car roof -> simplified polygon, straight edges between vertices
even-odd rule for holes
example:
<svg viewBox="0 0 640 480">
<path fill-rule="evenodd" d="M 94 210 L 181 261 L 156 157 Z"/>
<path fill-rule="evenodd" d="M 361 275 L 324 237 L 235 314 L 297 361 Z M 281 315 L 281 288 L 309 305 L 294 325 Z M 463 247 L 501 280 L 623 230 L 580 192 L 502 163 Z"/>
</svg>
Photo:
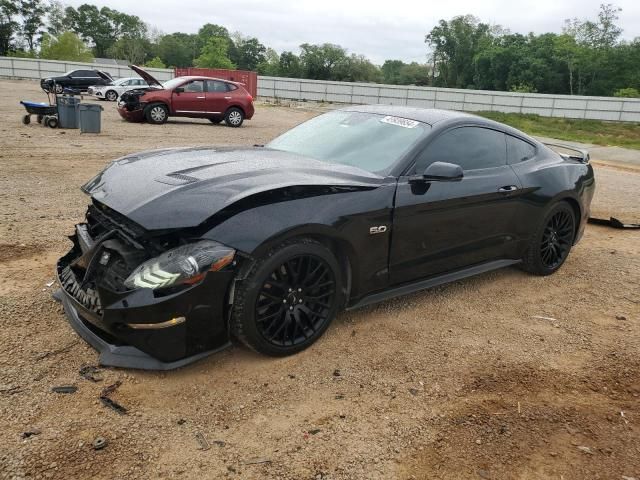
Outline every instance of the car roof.
<svg viewBox="0 0 640 480">
<path fill-rule="evenodd" d="M 437 124 L 456 124 L 469 122 L 481 126 L 497 129 L 504 132 L 524 138 L 540 146 L 540 142 L 534 139 L 528 135 L 512 127 L 480 116 L 458 111 L 427 108 L 421 108 L 404 106 L 384 105 L 379 104 L 377 105 L 359 105 L 347 107 L 342 109 L 344 111 L 350 111 L 400 117 L 421 122 L 433 126 Z"/>
<path fill-rule="evenodd" d="M 362 105 L 347 107 L 342 110 L 368 113 L 372 113 L 399 117 L 417 121 L 431 125 L 447 120 L 462 119 L 480 119 L 480 117 L 456 111 L 411 107 L 405 106 L 384 105 L 381 104 L 377 105 Z"/>
<path fill-rule="evenodd" d="M 237 85 L 243 85 L 239 83 L 234 81 L 214 77 L 198 76 L 181 76 L 175 78 L 179 78 L 183 80 L 214 80 L 232 84 Z"/>
</svg>

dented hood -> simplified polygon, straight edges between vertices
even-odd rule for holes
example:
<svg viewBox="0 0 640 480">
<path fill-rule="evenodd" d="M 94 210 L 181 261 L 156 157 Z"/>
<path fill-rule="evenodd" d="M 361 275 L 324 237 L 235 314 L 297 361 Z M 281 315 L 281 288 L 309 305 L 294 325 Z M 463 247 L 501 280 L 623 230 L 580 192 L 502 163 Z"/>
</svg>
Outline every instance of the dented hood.
<svg viewBox="0 0 640 480">
<path fill-rule="evenodd" d="M 384 178 L 354 167 L 323 162 L 294 154 L 266 148 L 243 148 L 201 148 L 173 149 L 158 150 L 130 155 L 113 161 L 109 166 L 81 188 L 95 199 L 129 218 L 148 230 L 183 228 L 197 226 L 221 210 L 244 198 L 266 191 L 293 186 L 344 186 L 374 188 L 383 184 Z"/>
</svg>

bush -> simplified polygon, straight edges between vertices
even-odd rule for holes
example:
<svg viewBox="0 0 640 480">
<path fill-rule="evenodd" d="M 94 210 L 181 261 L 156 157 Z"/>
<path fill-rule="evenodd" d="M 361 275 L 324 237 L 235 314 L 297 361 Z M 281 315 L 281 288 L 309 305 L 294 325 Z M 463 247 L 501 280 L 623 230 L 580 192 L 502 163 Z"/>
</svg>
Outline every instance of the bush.
<svg viewBox="0 0 640 480">
<path fill-rule="evenodd" d="M 154 68 L 166 68 L 166 66 L 161 59 L 157 56 L 155 57 L 144 64 L 145 67 Z"/>
<path fill-rule="evenodd" d="M 615 97 L 637 98 L 639 98 L 640 97 L 640 93 L 637 89 L 633 88 L 622 88 L 613 93 Z"/>
</svg>

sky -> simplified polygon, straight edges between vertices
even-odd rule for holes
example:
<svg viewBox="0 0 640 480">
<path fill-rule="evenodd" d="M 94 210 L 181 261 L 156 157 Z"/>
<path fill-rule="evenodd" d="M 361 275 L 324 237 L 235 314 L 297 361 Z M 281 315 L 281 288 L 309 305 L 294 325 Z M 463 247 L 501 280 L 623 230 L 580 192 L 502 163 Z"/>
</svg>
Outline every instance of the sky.
<svg viewBox="0 0 640 480">
<path fill-rule="evenodd" d="M 231 32 L 240 31 L 243 35 L 257 37 L 263 44 L 280 52 L 287 50 L 298 52 L 298 46 L 303 43 L 333 43 L 343 46 L 351 53 L 363 54 L 375 63 L 382 64 L 385 59 L 425 62 L 428 54 L 423 38 L 440 19 L 450 19 L 456 15 L 472 14 L 489 23 L 502 25 L 514 33 L 528 33 L 561 32 L 565 18 L 596 19 L 600 3 L 611 1 L 622 9 L 619 24 L 624 30 L 623 37 L 629 40 L 640 36 L 640 0 L 505 0 L 491 1 L 455 0 L 435 1 L 387 0 L 383 2 L 372 0 L 274 0 L 267 2 L 256 0 L 190 0 L 185 4 L 171 0 L 102 0 L 68 0 L 63 3 L 76 7 L 83 3 L 92 3 L 136 15 L 164 33 L 182 32 L 195 33 L 204 23 L 213 23 L 225 26 Z"/>
</svg>

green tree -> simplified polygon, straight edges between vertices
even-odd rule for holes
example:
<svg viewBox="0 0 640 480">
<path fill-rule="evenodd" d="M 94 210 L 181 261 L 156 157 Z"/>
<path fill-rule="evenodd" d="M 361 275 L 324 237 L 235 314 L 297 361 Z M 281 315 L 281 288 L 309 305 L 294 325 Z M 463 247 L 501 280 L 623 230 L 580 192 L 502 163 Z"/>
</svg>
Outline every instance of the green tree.
<svg viewBox="0 0 640 480">
<path fill-rule="evenodd" d="M 406 65 L 403 61 L 399 60 L 385 60 L 381 68 L 382 72 L 383 78 L 384 83 L 391 84 L 399 84 L 399 79 L 402 68 Z"/>
<path fill-rule="evenodd" d="M 228 43 L 226 39 L 222 37 L 210 37 L 208 41 L 202 49 L 202 52 L 199 57 L 195 59 L 194 63 L 195 67 L 206 68 L 235 69 L 235 66 L 228 57 Z"/>
<path fill-rule="evenodd" d="M 265 60 L 266 47 L 254 37 L 243 37 L 240 33 L 236 32 L 231 38 L 233 45 L 229 52 L 229 56 L 231 61 L 236 64 L 238 69 L 243 70 L 256 70 L 258 65 Z"/>
<path fill-rule="evenodd" d="M 145 67 L 154 68 L 166 68 L 166 66 L 158 56 L 156 56 L 144 64 Z"/>
<path fill-rule="evenodd" d="M 614 92 L 614 96 L 616 97 L 631 98 L 640 98 L 640 92 L 638 89 L 634 88 L 622 88 Z"/>
<path fill-rule="evenodd" d="M 107 51 L 107 55 L 112 58 L 128 60 L 127 61 L 132 64 L 140 64 L 144 63 L 146 59 L 150 58 L 152 49 L 151 44 L 146 38 L 142 38 L 122 37 L 115 42 Z"/>
<path fill-rule="evenodd" d="M 41 58 L 57 60 L 63 60 L 83 62 L 91 62 L 93 59 L 91 52 L 80 38 L 74 32 L 63 32 L 57 39 L 45 33 L 42 38 L 40 54 Z"/>
<path fill-rule="evenodd" d="M 436 84 L 447 87 L 468 88 L 474 86 L 474 58 L 481 49 L 491 45 L 493 38 L 493 30 L 490 25 L 481 22 L 475 17 L 471 15 L 453 17 L 450 21 L 440 20 L 437 26 L 425 37 L 425 41 L 433 50 L 434 63 L 438 74 Z"/>
<path fill-rule="evenodd" d="M 49 0 L 46 7 L 46 32 L 55 37 L 70 29 L 72 27 L 68 24 L 66 16 L 65 8 L 61 1 L 57 0 Z"/>
<path fill-rule="evenodd" d="M 347 59 L 347 54 L 345 49 L 341 46 L 328 43 L 320 45 L 305 44 L 300 45 L 301 52 L 300 57 L 303 73 L 305 78 L 324 80 L 335 80 L 338 71 L 340 71 Z"/>
<path fill-rule="evenodd" d="M 97 57 L 107 56 L 109 49 L 115 44 L 118 39 L 127 37 L 141 39 L 146 37 L 147 26 L 140 18 L 134 15 L 130 15 L 105 7 L 98 9 L 95 5 L 83 4 L 76 9 L 68 6 L 65 11 L 65 22 L 70 25 L 72 30 L 85 40 L 93 45 Z"/>
<path fill-rule="evenodd" d="M 293 53 L 289 51 L 285 51 L 280 55 L 279 60 L 278 73 L 280 76 L 292 78 L 299 78 L 303 76 L 303 71 L 301 62 L 299 57 Z"/>
<path fill-rule="evenodd" d="M 431 67 L 424 64 L 420 64 L 416 62 L 411 62 L 413 63 L 403 65 L 400 71 L 396 82 L 401 85 L 411 85 L 426 86 L 430 84 L 431 71 Z"/>
<path fill-rule="evenodd" d="M 28 48 L 31 53 L 35 51 L 36 35 L 43 33 L 40 29 L 44 26 L 45 7 L 41 0 L 19 0 L 18 5 L 18 12 L 22 19 L 22 23 L 20 29 L 21 36 L 25 39 Z"/>
<path fill-rule="evenodd" d="M 17 3 L 13 0 L 0 0 L 0 55 L 7 55 L 11 49 L 13 36 L 18 32 L 19 24 L 16 18 L 19 12 Z"/>
<path fill-rule="evenodd" d="M 280 69 L 280 64 L 281 56 L 273 49 L 267 48 L 264 56 L 264 60 L 258 64 L 256 68 L 257 72 L 261 75 L 270 76 L 282 76 Z"/>
<path fill-rule="evenodd" d="M 163 35 L 158 42 L 156 49 L 157 54 L 166 65 L 174 67 L 186 67 L 193 66 L 194 59 L 198 56 L 199 52 L 197 36 L 183 33 L 172 33 L 174 34 Z"/>
</svg>

